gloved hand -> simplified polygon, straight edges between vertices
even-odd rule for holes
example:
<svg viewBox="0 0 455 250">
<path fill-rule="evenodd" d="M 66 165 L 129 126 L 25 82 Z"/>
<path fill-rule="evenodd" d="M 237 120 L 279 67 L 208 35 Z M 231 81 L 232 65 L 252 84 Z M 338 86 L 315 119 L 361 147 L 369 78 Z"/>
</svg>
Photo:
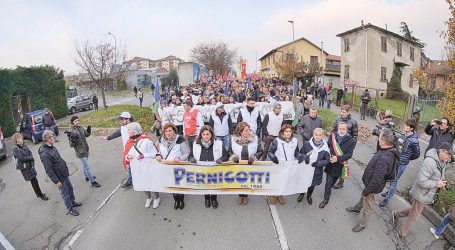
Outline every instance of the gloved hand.
<svg viewBox="0 0 455 250">
<path fill-rule="evenodd" d="M 304 161 L 304 157 L 303 156 L 299 156 L 298 159 L 298 163 L 300 164 Z"/>
<path fill-rule="evenodd" d="M 305 164 L 309 164 L 310 159 L 309 158 L 307 155 L 305 158 Z"/>
<path fill-rule="evenodd" d="M 248 165 L 252 165 L 254 163 L 254 159 L 250 158 L 248 160 Z"/>
<path fill-rule="evenodd" d="M 238 157 L 234 157 L 233 160 L 233 162 L 238 163 L 239 163 L 239 158 Z"/>
<path fill-rule="evenodd" d="M 279 164 L 279 162 L 277 158 L 278 157 L 274 157 L 272 160 L 273 163 L 278 164 Z"/>
<path fill-rule="evenodd" d="M 190 161 L 191 163 L 195 164 L 197 162 L 195 158 L 191 158 Z"/>
<path fill-rule="evenodd" d="M 142 158 L 143 160 L 144 156 L 145 155 L 142 154 L 138 155 L 137 159 L 141 160 Z"/>
<path fill-rule="evenodd" d="M 222 164 L 222 159 L 220 158 L 221 159 L 217 159 L 215 162 L 218 164 Z"/>
<path fill-rule="evenodd" d="M 317 163 L 318 162 L 314 162 L 310 165 L 315 168 L 318 166 Z"/>
<path fill-rule="evenodd" d="M 86 129 L 87 133 L 91 134 L 91 126 L 90 125 L 86 127 L 88 128 Z"/>
</svg>

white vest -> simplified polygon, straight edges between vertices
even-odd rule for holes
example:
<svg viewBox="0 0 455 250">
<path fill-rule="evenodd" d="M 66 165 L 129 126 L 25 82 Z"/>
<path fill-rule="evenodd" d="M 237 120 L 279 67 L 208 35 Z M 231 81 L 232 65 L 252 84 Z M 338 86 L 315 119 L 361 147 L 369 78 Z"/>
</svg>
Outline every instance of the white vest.
<svg viewBox="0 0 455 250">
<path fill-rule="evenodd" d="M 249 156 L 253 155 L 257 153 L 258 142 L 257 137 L 254 141 L 248 144 L 248 154 Z M 233 153 L 239 157 L 240 160 L 241 158 L 241 154 L 243 146 L 242 146 L 238 144 L 233 140 L 231 140 L 232 142 L 232 149 Z"/>
<path fill-rule="evenodd" d="M 252 112 L 248 112 L 247 108 L 241 108 L 242 119 L 244 119 L 241 121 L 246 122 L 249 126 L 250 124 L 250 128 L 253 132 L 255 134 L 257 130 L 257 119 L 259 115 L 259 110 L 256 108 L 254 108 Z"/>
<path fill-rule="evenodd" d="M 182 160 L 186 160 L 187 159 L 182 159 L 181 145 L 179 144 L 175 144 L 171 149 L 170 153 L 169 153 L 167 148 L 160 143 L 159 144 L 159 148 L 161 156 L 163 160 L 167 160 L 171 161 L 178 157 L 178 158 Z"/>
<path fill-rule="evenodd" d="M 214 161 L 222 157 L 222 149 L 223 151 L 222 141 L 218 140 L 215 140 L 214 143 L 213 147 L 213 151 Z M 195 139 L 193 146 L 193 155 L 196 160 L 199 161 L 201 152 L 201 145 L 196 143 L 196 141 Z"/>
<path fill-rule="evenodd" d="M 286 142 L 278 138 L 276 138 L 277 142 L 278 142 L 277 147 L 277 152 L 276 150 L 275 155 L 281 163 L 283 161 L 288 161 L 295 160 L 294 154 L 296 149 L 298 145 L 298 142 L 296 138 L 292 138 L 291 142 Z"/>
<path fill-rule="evenodd" d="M 269 120 L 267 126 L 267 130 L 269 134 L 270 135 L 274 136 L 278 136 L 281 128 L 281 125 L 283 121 L 283 113 L 281 112 L 277 115 L 272 111 L 268 113 L 269 116 Z"/>
<path fill-rule="evenodd" d="M 123 125 L 122 127 L 121 125 L 121 134 L 123 146 L 124 149 L 126 144 L 126 143 L 129 139 L 129 137 L 127 125 Z"/>
<path fill-rule="evenodd" d="M 215 112 L 214 111 L 211 115 L 212 118 L 214 122 L 214 130 L 215 136 L 224 136 L 229 135 L 229 126 L 228 122 L 229 114 L 226 113 L 223 118 L 222 123 L 219 117 L 217 116 Z"/>
</svg>

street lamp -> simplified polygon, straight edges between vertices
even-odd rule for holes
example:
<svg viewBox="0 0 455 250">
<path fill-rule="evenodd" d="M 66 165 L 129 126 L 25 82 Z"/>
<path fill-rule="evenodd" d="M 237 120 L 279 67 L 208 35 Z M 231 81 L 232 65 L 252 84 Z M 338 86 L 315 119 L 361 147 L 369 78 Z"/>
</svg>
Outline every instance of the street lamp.
<svg viewBox="0 0 455 250">
<path fill-rule="evenodd" d="M 293 47 L 293 57 L 296 55 L 294 55 L 295 49 L 295 45 L 294 30 L 294 21 L 292 20 L 288 20 L 288 22 L 292 24 L 292 35 L 293 39 L 292 43 Z M 294 71 L 292 68 L 292 80 L 294 83 Z M 293 58 L 294 59 L 295 61 L 295 58 Z"/>
<path fill-rule="evenodd" d="M 115 49 L 114 47 L 115 52 L 114 59 L 114 64 L 118 63 L 116 62 L 117 58 L 117 45 L 116 38 L 114 34 L 110 32 L 108 32 L 108 36 L 109 35 L 113 36 L 115 43 Z"/>
</svg>

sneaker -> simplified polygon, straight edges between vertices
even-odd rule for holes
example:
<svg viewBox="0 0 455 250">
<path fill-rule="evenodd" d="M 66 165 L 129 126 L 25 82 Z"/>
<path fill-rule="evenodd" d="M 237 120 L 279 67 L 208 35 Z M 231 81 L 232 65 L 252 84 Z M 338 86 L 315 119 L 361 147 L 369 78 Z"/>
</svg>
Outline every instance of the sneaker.
<svg viewBox="0 0 455 250">
<path fill-rule="evenodd" d="M 145 208 L 149 208 L 152 202 L 152 199 L 146 199 L 145 204 Z"/>
<path fill-rule="evenodd" d="M 85 177 L 86 182 L 90 181 L 89 180 L 89 178 L 87 177 Z M 96 180 L 96 176 L 92 176 L 94 180 L 95 178 Z"/>
<path fill-rule="evenodd" d="M 359 224 L 360 225 L 358 225 L 351 230 L 356 233 L 361 231 L 365 229 L 366 226 L 363 225 L 363 226 Z"/>
<path fill-rule="evenodd" d="M 153 207 L 152 205 L 153 209 L 154 209 L 158 208 L 160 204 L 160 198 L 156 198 L 158 199 L 154 199 L 153 202 Z"/>
<path fill-rule="evenodd" d="M 385 198 L 388 194 L 388 191 L 383 193 L 380 195 Z"/>
<path fill-rule="evenodd" d="M 132 183 L 126 181 L 121 184 L 121 188 L 128 189 L 132 187 L 133 187 Z"/>
<path fill-rule="evenodd" d="M 360 213 L 360 209 L 359 211 L 356 207 L 349 207 L 345 209 L 347 210 L 345 211 L 353 213 L 358 214 Z"/>
<path fill-rule="evenodd" d="M 74 201 L 72 205 L 74 207 L 78 207 L 83 205 L 81 204 L 83 203 Z"/>
<path fill-rule="evenodd" d="M 275 196 L 270 196 L 269 199 L 269 203 L 271 204 L 275 204 L 276 202 L 277 197 Z"/>
<path fill-rule="evenodd" d="M 435 239 L 439 239 L 440 236 L 437 235 L 435 229 L 431 227 L 430 226 L 430 231 L 433 235 L 435 238 Z"/>
<path fill-rule="evenodd" d="M 47 201 L 49 198 L 44 194 L 40 197 L 38 198 L 40 198 L 44 201 Z"/>
<path fill-rule="evenodd" d="M 238 200 L 238 205 L 242 205 L 243 203 L 244 197 L 239 197 Z"/>
<path fill-rule="evenodd" d="M 392 217 L 391 215 L 392 219 L 392 224 L 394 227 L 395 228 L 396 228 L 398 220 L 398 218 L 397 211 L 393 210 L 395 211 L 392 211 Z"/>
<path fill-rule="evenodd" d="M 75 209 L 73 208 L 69 210 L 68 213 L 69 214 L 73 216 L 79 216 L 79 212 Z"/>
<path fill-rule="evenodd" d="M 397 239 L 400 245 L 406 245 L 406 241 L 404 235 L 403 237 L 399 231 L 396 232 Z"/>
<path fill-rule="evenodd" d="M 95 181 L 93 181 L 92 183 L 91 181 L 91 186 L 97 188 L 101 187 L 101 185 Z"/>
<path fill-rule="evenodd" d="M 379 204 L 379 207 L 384 207 L 388 204 L 388 200 L 386 199 L 382 200 Z"/>
<path fill-rule="evenodd" d="M 344 187 L 344 186 L 345 185 L 341 184 L 338 183 L 334 185 L 333 188 L 336 189 L 340 189 Z"/>
<path fill-rule="evenodd" d="M 284 196 L 278 196 L 277 198 L 280 204 L 284 205 L 285 204 L 285 200 Z"/>
</svg>

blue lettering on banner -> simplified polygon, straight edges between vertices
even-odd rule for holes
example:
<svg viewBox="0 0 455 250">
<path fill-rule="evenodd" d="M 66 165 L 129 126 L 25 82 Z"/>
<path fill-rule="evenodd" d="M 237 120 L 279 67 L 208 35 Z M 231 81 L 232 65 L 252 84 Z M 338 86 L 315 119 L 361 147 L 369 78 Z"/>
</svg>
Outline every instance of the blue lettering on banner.
<svg viewBox="0 0 455 250">
<path fill-rule="evenodd" d="M 180 181 L 185 175 L 185 169 L 183 168 L 174 168 L 174 173 L 175 183 L 176 185 L 180 185 Z"/>
<path fill-rule="evenodd" d="M 266 172 L 266 181 L 265 179 L 266 184 L 269 184 L 270 182 L 270 172 Z"/>
<path fill-rule="evenodd" d="M 186 172 L 187 183 L 194 183 L 194 172 Z"/>
<path fill-rule="evenodd" d="M 240 183 L 245 183 L 247 181 L 248 177 L 247 173 L 243 172 L 238 172 L 236 175 L 236 181 Z"/>
<path fill-rule="evenodd" d="M 228 172 L 227 171 L 224 177 L 225 181 L 228 183 L 232 183 L 236 180 L 232 177 L 230 177 L 228 176 L 234 173 L 231 171 Z"/>
<path fill-rule="evenodd" d="M 205 184 L 205 180 L 204 180 L 206 176 L 204 173 L 196 173 L 196 184 Z"/>
<path fill-rule="evenodd" d="M 207 176 L 207 183 L 210 184 L 217 184 L 217 173 L 212 174 L 208 173 Z"/>
<path fill-rule="evenodd" d="M 226 172 L 210 173 L 196 172 L 186 171 L 185 168 L 174 168 L 174 179 L 176 185 L 181 185 L 182 180 L 186 181 L 186 183 L 205 184 L 221 184 L 224 182 L 228 183 L 232 183 L 236 182 L 242 184 L 250 180 L 251 184 L 261 184 L 265 181 L 266 185 L 270 183 L 270 172 L 257 172 L 253 171 L 249 172 L 244 171 L 236 172 L 230 171 Z"/>
</svg>

